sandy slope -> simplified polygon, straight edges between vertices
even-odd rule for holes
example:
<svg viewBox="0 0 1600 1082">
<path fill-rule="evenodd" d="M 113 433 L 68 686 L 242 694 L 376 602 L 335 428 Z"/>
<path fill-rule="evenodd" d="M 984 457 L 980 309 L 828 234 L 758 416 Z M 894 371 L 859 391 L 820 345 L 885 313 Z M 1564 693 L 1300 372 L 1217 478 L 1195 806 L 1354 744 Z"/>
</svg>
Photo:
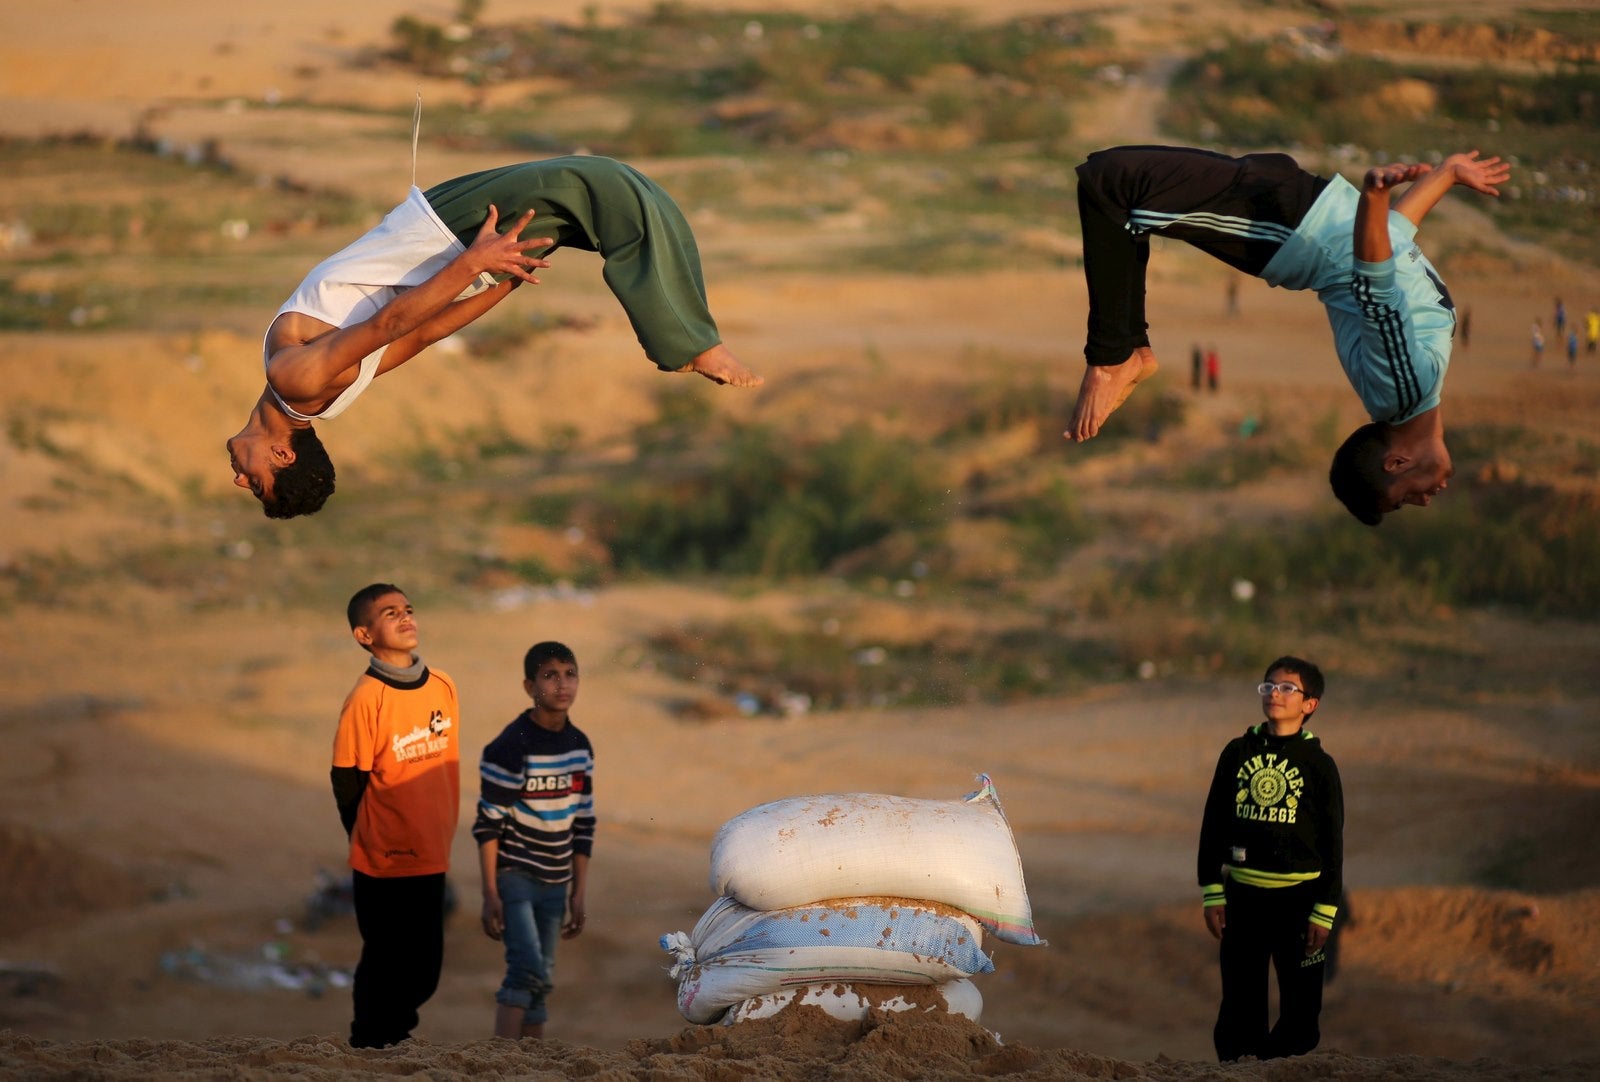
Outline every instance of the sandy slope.
<svg viewBox="0 0 1600 1082">
<path fill-rule="evenodd" d="M 316 620 L 273 604 L 271 582 L 257 582 L 236 605 L 199 613 L 132 579 L 102 583 L 97 603 L 59 612 L 21 606 L 0 621 L 0 651 L 13 671 L 0 737 L 0 1077 L 119 1077 L 486 1077 L 1207 1077 L 1217 978 L 1190 882 L 1196 814 L 1217 748 L 1255 716 L 1249 689 L 1179 678 L 1003 708 L 865 712 L 785 722 L 681 722 L 668 708 L 686 689 L 638 662 L 637 631 L 796 599 L 744 599 L 677 585 L 629 586 L 493 609 L 477 598 L 423 616 L 425 654 L 462 684 L 470 748 L 519 710 L 518 658 L 530 639 L 555 633 L 580 649 L 587 671 L 578 717 L 600 745 L 603 830 L 595 865 L 591 930 L 563 952 L 552 1045 L 536 1054 L 485 1040 L 498 950 L 475 931 L 470 842 L 462 831 L 456 853 L 465 909 L 451 925 L 445 986 L 425 1011 L 418 1047 L 387 1054 L 353 1054 L 337 1043 L 348 1016 L 343 992 L 224 989 L 162 970 L 161 957 L 193 949 L 245 958 L 274 943 L 296 960 L 348 965 L 356 945 L 348 918 L 306 930 L 302 907 L 317 868 L 338 868 L 342 854 L 325 779 L 332 711 L 362 663 L 334 611 Z M 1600 1074 L 1600 861 L 1583 828 L 1600 812 L 1600 742 L 1593 682 L 1562 678 L 1593 666 L 1593 629 L 1554 626 L 1519 632 L 1482 663 L 1495 692 L 1453 707 L 1434 704 L 1425 682 L 1365 681 L 1390 671 L 1370 657 L 1333 658 L 1351 690 L 1328 698 L 1318 723 L 1347 777 L 1354 923 L 1324 1016 L 1325 1052 L 1301 1064 L 1242 1067 L 1229 1078 L 1582 1078 Z M 753 804 L 793 793 L 860 790 L 957 797 L 980 769 L 994 775 L 1017 833 L 1047 949 L 996 946 L 982 1026 L 898 1019 L 851 1028 L 793 1016 L 728 1032 L 684 1027 L 655 937 L 689 927 L 708 903 L 707 846 L 720 822 Z M 175 130 L 202 132 L 222 115 L 182 101 L 303 88 L 316 101 L 388 101 L 412 87 L 339 67 L 409 5 L 368 0 L 333 8 L 291 0 L 230 15 L 223 5 L 70 0 L 60 8 L 0 9 L 0 128 L 123 130 L 153 105 Z M 897 374 L 968 380 L 968 348 L 998 340 L 1020 356 L 1068 357 L 1082 302 L 1061 274 L 1008 272 L 969 278 L 759 274 L 713 286 L 729 335 L 774 378 L 760 396 L 717 402 L 746 416 L 813 414 L 825 422 L 893 394 Z M 230 323 L 206 336 L 8 336 L 0 360 L 11 409 L 49 408 L 92 372 L 98 422 L 58 430 L 87 462 L 126 470 L 158 492 L 226 485 L 217 448 L 253 386 L 251 328 Z M 1246 321 L 1223 320 L 1219 271 L 1171 250 L 1157 254 L 1157 348 L 1178 364 L 1194 336 L 1216 341 L 1225 357 L 1225 393 L 1198 404 L 1192 439 L 1230 427 L 1263 396 L 1299 395 L 1312 410 L 1356 414 L 1332 365 L 1286 372 L 1281 342 L 1318 341 L 1327 333 L 1315 305 L 1246 284 Z M 1585 432 L 1600 400 L 1600 371 L 1523 373 L 1525 327 L 1555 293 L 1600 297 L 1600 277 L 1515 249 L 1500 263 L 1450 280 L 1477 312 L 1473 346 L 1451 369 L 1452 419 L 1538 419 L 1569 432 Z M 624 429 L 653 408 L 626 330 L 590 284 L 552 285 L 545 303 L 605 314 L 594 334 L 559 336 L 560 358 L 521 367 L 500 396 L 523 406 L 557 395 L 593 404 L 587 423 Z M 60 498 L 59 466 L 6 444 L 0 462 L 8 551 L 68 551 L 141 526 L 138 514 Z M 341 461 L 371 466 L 393 426 L 488 409 L 478 361 L 441 357 L 341 426 Z M 342 165 L 300 146 L 274 162 L 316 180 Z M 1495 867 L 1515 867 L 1529 895 L 1468 888 Z M 355 184 L 382 184 L 394 140 L 380 135 Z M 709 252 L 761 243 L 714 220 L 702 225 Z M 496 0 L 491 18 L 543 13 L 532 0 Z M 403 557 L 375 557 L 374 576 L 407 579 Z M 1433 230 L 1474 229 L 1471 210 L 1450 210 Z M 269 135 L 239 140 L 237 152 L 273 157 Z M 867 342 L 884 363 L 877 377 L 855 367 Z M 1172 4 L 1173 34 L 1204 18 Z M 1127 31 L 1157 37 L 1154 20 L 1127 19 Z M 816 311 L 854 313 L 818 330 Z"/>
</svg>

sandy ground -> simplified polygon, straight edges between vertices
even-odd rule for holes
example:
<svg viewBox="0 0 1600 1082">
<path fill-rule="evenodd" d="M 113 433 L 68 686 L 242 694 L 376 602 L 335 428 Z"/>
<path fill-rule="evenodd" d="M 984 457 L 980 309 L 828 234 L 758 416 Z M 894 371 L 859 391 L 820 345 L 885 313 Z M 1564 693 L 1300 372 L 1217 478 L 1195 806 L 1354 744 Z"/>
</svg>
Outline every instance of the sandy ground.
<svg viewBox="0 0 1600 1082">
<path fill-rule="evenodd" d="M 501 960 L 477 928 L 468 799 L 454 857 L 463 909 L 449 925 L 445 979 L 410 1048 L 381 1054 L 344 1049 L 348 993 L 196 980 L 191 960 L 351 965 L 358 943 L 348 916 L 307 928 L 305 904 L 319 870 L 339 870 L 344 853 L 325 778 L 333 711 L 364 661 L 338 618 L 283 612 L 264 581 L 234 606 L 198 612 L 132 578 L 101 583 L 94 605 L 13 608 L 0 618 L 0 651 L 12 672 L 0 737 L 0 1077 L 787 1078 L 1593 1078 L 1600 1072 L 1600 861 L 1585 828 L 1600 812 L 1600 736 L 1593 683 L 1560 678 L 1593 666 L 1595 635 L 1589 626 L 1520 626 L 1483 664 L 1496 691 L 1452 707 L 1372 682 L 1325 702 L 1317 725 L 1346 776 L 1352 914 L 1326 1004 L 1323 1049 L 1303 1062 L 1209 1066 L 1218 977 L 1191 878 L 1197 817 L 1217 749 L 1256 716 L 1249 688 L 1182 677 L 1000 708 L 851 713 L 786 721 L 685 723 L 669 709 L 684 687 L 639 662 L 637 632 L 736 612 L 750 601 L 679 584 L 635 585 L 422 613 L 424 655 L 462 686 L 466 747 L 477 747 L 522 707 L 517 668 L 527 642 L 556 634 L 586 661 L 578 718 L 599 745 L 602 828 L 593 871 L 590 931 L 563 948 L 550 1042 L 534 1050 L 487 1039 Z M 981 1026 L 943 1017 L 877 1016 L 857 1025 L 794 1013 L 729 1029 L 685 1026 L 656 937 L 690 927 L 709 902 L 708 843 L 722 821 L 760 802 L 800 793 L 865 791 L 953 799 L 982 771 L 994 776 L 1017 836 L 1045 948 L 994 947 Z M 50 9 L 0 9 L 0 130 L 22 134 L 89 128 L 123 134 L 142 118 L 187 134 L 224 122 L 204 101 L 292 91 L 315 101 L 368 103 L 410 97 L 412 80 L 347 72 L 342 64 L 404 11 L 441 17 L 444 5 L 283 0 L 269 7 L 69 0 Z M 889 369 L 968 378 L 965 347 L 999 341 L 1018 353 L 1070 359 L 1082 301 L 1061 274 L 1014 271 L 958 278 L 772 273 L 713 285 L 727 333 L 773 380 L 732 412 L 845 409 L 865 384 L 848 366 L 870 345 Z M 12 409 L 45 408 L 92 372 L 100 423 L 61 433 L 87 461 L 124 468 L 159 491 L 165 469 L 187 467 L 206 491 L 226 486 L 219 448 L 259 381 L 248 327 L 229 322 L 202 337 L 7 335 L 0 357 Z M 1525 371 L 1525 328 L 1554 295 L 1600 297 L 1596 273 L 1508 245 L 1503 265 L 1450 278 L 1459 299 L 1475 305 L 1474 341 L 1450 372 L 1453 421 L 1539 417 L 1566 431 L 1586 431 L 1600 399 L 1600 369 Z M 1262 397 L 1287 394 L 1356 417 L 1334 365 L 1286 367 L 1281 342 L 1321 342 L 1327 331 L 1314 304 L 1245 283 L 1246 321 L 1223 319 L 1219 270 L 1165 251 L 1152 284 L 1158 351 L 1182 364 L 1192 335 L 1216 342 L 1225 360 L 1225 392 L 1196 405 L 1197 430 L 1231 426 Z M 497 395 L 516 404 L 556 395 L 594 403 L 591 424 L 626 428 L 652 408 L 626 329 L 613 314 L 593 334 L 560 339 L 563 358 L 520 369 Z M 7 551 L 70 551 L 138 523 L 82 504 L 33 499 L 56 484 L 49 465 L 9 447 L 1 464 Z M 340 423 L 341 460 L 372 466 L 393 426 L 492 406 L 467 358 L 442 358 Z M 300 146 L 273 164 L 321 182 L 337 168 Z M 604 310 L 592 287 L 551 285 L 553 303 Z M 714 222 L 703 227 L 709 253 L 757 242 Z M 347 183 L 379 185 L 385 168 L 353 154 Z M 492 19 L 546 14 L 534 0 L 495 0 Z M 1525 893 L 1481 888 L 1493 867 L 1513 867 Z M 1215 17 L 1168 4 L 1173 34 Z M 1445 211 L 1436 231 L 1475 228 L 1467 208 Z M 372 577 L 406 579 L 403 558 L 383 556 Z M 270 133 L 230 149 L 269 157 Z M 1158 37 L 1154 20 L 1125 19 L 1130 32 Z M 1071 7 L 1006 1 L 985 11 Z M 818 329 L 815 312 L 852 313 Z"/>
</svg>

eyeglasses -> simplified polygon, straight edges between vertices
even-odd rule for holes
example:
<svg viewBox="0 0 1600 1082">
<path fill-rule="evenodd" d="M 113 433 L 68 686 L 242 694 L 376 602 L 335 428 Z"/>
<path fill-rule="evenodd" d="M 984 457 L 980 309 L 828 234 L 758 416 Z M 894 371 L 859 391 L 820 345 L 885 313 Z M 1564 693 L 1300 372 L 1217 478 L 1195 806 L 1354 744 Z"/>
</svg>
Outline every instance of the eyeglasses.
<svg viewBox="0 0 1600 1082">
<path fill-rule="evenodd" d="M 1276 691 L 1285 695 L 1295 693 L 1304 694 L 1303 689 L 1293 683 L 1285 682 L 1278 683 L 1264 682 L 1257 686 L 1258 695 L 1266 696 Z"/>
</svg>

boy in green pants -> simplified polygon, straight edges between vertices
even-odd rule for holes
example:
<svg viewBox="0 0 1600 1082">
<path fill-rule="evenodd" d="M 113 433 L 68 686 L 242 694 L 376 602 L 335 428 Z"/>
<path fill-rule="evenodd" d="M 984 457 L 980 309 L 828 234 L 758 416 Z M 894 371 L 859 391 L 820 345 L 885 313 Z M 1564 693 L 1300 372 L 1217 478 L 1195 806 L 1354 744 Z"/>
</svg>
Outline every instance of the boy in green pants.
<svg viewBox="0 0 1600 1082">
<path fill-rule="evenodd" d="M 600 253 L 607 284 L 621 303 L 648 357 L 662 370 L 696 372 L 720 384 L 747 387 L 763 382 L 724 345 L 708 309 L 698 250 L 688 222 L 667 193 L 637 170 L 606 157 L 570 156 L 503 167 L 454 178 L 424 192 L 416 188 L 378 226 L 313 269 L 275 316 L 264 338 L 266 385 L 242 430 L 226 442 L 236 485 L 251 489 L 269 517 L 286 518 L 318 511 L 334 489 L 334 469 L 313 428 L 313 420 L 335 418 L 378 377 L 485 314 L 524 282 L 539 284 L 533 271 L 551 266 L 544 256 L 563 246 Z M 545 237 L 521 236 L 536 218 Z M 513 224 L 500 233 L 501 218 Z"/>
</svg>

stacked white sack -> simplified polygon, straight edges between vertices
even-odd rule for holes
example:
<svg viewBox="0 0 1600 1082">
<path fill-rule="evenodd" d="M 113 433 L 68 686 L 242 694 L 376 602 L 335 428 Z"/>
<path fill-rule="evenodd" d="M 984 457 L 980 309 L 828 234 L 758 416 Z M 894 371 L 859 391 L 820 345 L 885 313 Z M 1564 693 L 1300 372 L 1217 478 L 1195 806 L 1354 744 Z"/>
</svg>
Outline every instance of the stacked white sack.
<svg viewBox="0 0 1600 1082">
<path fill-rule="evenodd" d="M 679 982 L 678 1007 L 686 1019 L 699 1023 L 713 1022 L 731 1007 L 789 989 L 814 985 L 859 982 L 870 984 L 939 985 L 993 970 L 992 962 L 982 951 L 982 927 L 967 914 L 938 903 L 889 898 L 835 899 L 772 911 L 752 910 L 730 897 L 716 900 L 687 936 L 680 932 L 661 937 L 661 945 L 675 957 L 670 972 Z"/>
<path fill-rule="evenodd" d="M 750 998 L 726 1012 L 722 1023 L 728 1025 L 773 1016 L 791 1004 L 817 1007 L 832 1017 L 848 1021 L 861 1021 L 873 1010 L 898 1013 L 939 1011 L 963 1016 L 975 1022 L 980 1021 L 982 997 L 972 981 L 963 978 L 914 989 L 857 983 L 817 983 Z"/>
<path fill-rule="evenodd" d="M 1038 945 L 1016 845 L 989 777 L 980 774 L 981 788 L 960 801 L 917 800 L 876 794 L 847 794 L 790 798 L 759 806 L 725 823 L 713 843 L 711 885 L 719 897 L 688 937 L 681 932 L 661 937 L 662 947 L 674 955 L 680 1012 L 694 1022 L 764 1017 L 792 1001 L 816 1005 L 839 1017 L 859 1018 L 869 1009 L 927 1009 L 936 998 L 947 1010 L 978 1020 L 982 998 L 967 977 L 994 969 L 981 950 L 983 929 L 1015 944 Z M 875 985 L 920 985 L 932 991 L 895 997 Z"/>
<path fill-rule="evenodd" d="M 726 822 L 712 843 L 710 887 L 716 895 L 732 897 L 752 909 L 771 910 L 807 904 L 826 898 L 885 896 L 939 901 L 967 912 L 999 939 L 1019 945 L 1038 945 L 1018 851 L 990 777 L 979 775 L 980 789 L 959 801 L 915 799 L 875 794 L 850 794 L 795 797 L 760 805 Z"/>
</svg>

